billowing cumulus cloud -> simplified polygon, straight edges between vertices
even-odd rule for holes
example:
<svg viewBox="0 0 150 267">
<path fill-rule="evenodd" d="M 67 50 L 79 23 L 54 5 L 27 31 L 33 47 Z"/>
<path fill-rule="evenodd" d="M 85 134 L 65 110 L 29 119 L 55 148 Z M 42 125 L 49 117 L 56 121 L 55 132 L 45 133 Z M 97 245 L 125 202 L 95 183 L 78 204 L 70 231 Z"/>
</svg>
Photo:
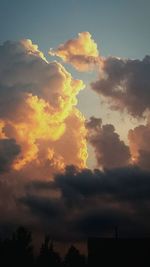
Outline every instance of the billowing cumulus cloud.
<svg viewBox="0 0 150 267">
<path fill-rule="evenodd" d="M 44 181 L 54 179 L 53 174 L 60 171 L 64 170 L 66 165 L 70 164 L 74 164 L 80 169 L 86 167 L 87 151 L 85 118 L 77 108 L 77 96 L 80 90 L 84 89 L 84 83 L 80 80 L 74 79 L 70 73 L 58 62 L 48 62 L 43 54 L 39 49 L 37 45 L 33 44 L 31 40 L 26 39 L 18 42 L 14 42 L 8 41 L 0 45 L 0 193 L 1 197 L 0 206 L 0 227 L 6 225 L 26 224 L 31 225 L 40 229 L 40 223 L 32 216 L 27 211 L 26 207 L 20 204 L 17 199 L 23 197 L 25 193 L 25 185 L 32 180 L 40 180 Z M 54 198 L 50 208 L 53 210 L 53 215 L 58 215 L 60 210 L 55 209 L 56 204 L 55 199 L 58 194 L 55 189 L 52 195 Z M 41 206 L 44 215 L 45 201 Z M 35 199 L 39 194 L 35 192 Z M 44 191 L 43 196 L 46 196 Z"/>
<path fill-rule="evenodd" d="M 91 34 L 88 32 L 81 32 L 83 33 L 79 33 L 77 38 L 71 39 L 66 42 L 67 43 L 62 44 L 56 49 L 51 49 L 49 52 L 50 55 L 55 55 L 61 58 L 64 62 L 71 63 L 77 70 L 82 71 L 86 71 L 90 69 L 96 64 L 97 64 L 99 60 L 98 55 L 99 57 L 99 52 L 97 48 L 97 45 L 91 37 Z"/>
<path fill-rule="evenodd" d="M 15 139 L 17 143 L 21 148 L 21 153 L 13 167 L 15 170 L 20 170 L 26 167 L 30 164 L 34 164 L 37 168 L 45 165 L 51 169 L 56 170 L 64 168 L 65 164 L 73 164 L 83 168 L 86 164 L 87 151 L 86 153 L 86 130 L 84 126 L 84 118 L 81 114 L 75 107 L 77 100 L 76 96 L 80 90 L 84 88 L 84 83 L 80 80 L 75 80 L 65 69 L 62 65 L 56 62 L 47 62 L 43 54 L 38 48 L 38 46 L 33 44 L 31 40 L 26 39 L 19 42 L 14 42 L 8 41 L 0 46 L 0 132 L 3 138 Z M 65 143 L 68 148 L 71 152 L 69 157 L 66 151 L 60 149 L 60 143 Z M 76 124 L 77 137 L 72 129 Z M 68 140 L 73 140 L 73 142 L 68 142 Z"/>
<path fill-rule="evenodd" d="M 134 162 L 141 167 L 141 168 L 150 170 L 150 146 L 149 142 L 150 132 L 150 126 L 149 122 L 145 125 L 140 125 L 137 127 L 129 131 L 128 137 L 131 151 L 132 157 Z"/>
<path fill-rule="evenodd" d="M 79 239 L 86 238 L 90 235 L 108 235 L 112 236 L 116 224 L 119 227 L 121 236 L 142 235 L 148 233 L 150 220 L 149 221 L 150 185 L 150 173 L 134 167 L 130 167 L 115 169 L 103 172 L 99 170 L 92 171 L 88 169 L 78 170 L 73 166 L 69 166 L 64 173 L 56 175 L 54 180 L 50 182 L 39 181 L 35 181 L 29 184 L 27 188 L 27 195 L 19 199 L 19 200 L 23 206 L 28 207 L 29 214 L 38 220 L 45 229 L 49 230 L 52 237 L 60 239 Z M 57 190 L 61 193 L 54 198 L 51 197 L 51 190 Z M 45 191 L 49 192 L 49 195 L 44 196 L 40 193 Z M 37 195 L 33 194 L 34 190 L 39 193 Z"/>
<path fill-rule="evenodd" d="M 109 169 L 119 167 L 126 166 L 129 164 L 130 160 L 130 152 L 128 147 L 122 140 L 121 141 L 119 136 L 115 131 L 115 130 L 114 126 L 110 124 L 102 125 L 102 120 L 94 117 L 91 117 L 89 121 L 86 124 L 88 131 L 88 140 L 94 148 L 98 167 L 109 168 Z"/>
<path fill-rule="evenodd" d="M 92 83 L 92 89 L 95 91 L 108 102 L 111 108 L 121 111 L 126 109 L 132 116 L 139 117 L 143 116 L 146 111 L 150 109 L 150 74 L 149 76 L 150 70 L 150 56 L 146 56 L 143 60 L 121 59 L 122 58 L 111 57 L 105 58 L 101 64 L 101 73 L 99 79 L 95 82 Z"/>
<path fill-rule="evenodd" d="M 93 117 L 87 121 L 77 108 L 77 95 L 85 86 L 81 80 L 74 79 L 70 73 L 58 62 L 48 62 L 44 55 L 31 40 L 26 39 L 18 42 L 8 41 L 0 45 L 0 193 L 1 197 L 0 206 L 0 226 L 12 224 L 24 224 L 32 226 L 36 230 L 49 232 L 53 238 L 64 239 L 81 239 L 90 235 L 107 234 L 111 233 L 116 225 L 120 226 L 123 234 L 149 233 L 150 220 L 149 206 L 150 202 L 150 186 L 149 159 L 150 152 L 149 141 L 150 128 L 149 123 L 137 127 L 129 131 L 129 147 L 123 142 L 112 124 L 103 124 L 101 119 Z M 61 45 L 55 50 L 51 50 L 50 53 L 60 57 L 65 62 L 71 63 L 75 68 L 81 71 L 86 71 L 96 65 L 100 71 L 100 77 L 98 81 L 92 84 L 93 89 L 110 103 L 111 107 L 120 110 L 126 109 L 132 115 L 137 117 L 143 116 L 150 107 L 149 91 L 150 85 L 149 79 L 150 61 L 149 55 L 142 60 L 127 60 L 115 58 L 100 58 L 96 43 L 88 32 L 83 32 L 77 37 Z M 101 170 L 93 170 L 86 169 L 87 151 L 87 141 L 94 147 L 97 165 Z M 141 169 L 134 167 L 133 163 L 137 164 Z"/>
</svg>

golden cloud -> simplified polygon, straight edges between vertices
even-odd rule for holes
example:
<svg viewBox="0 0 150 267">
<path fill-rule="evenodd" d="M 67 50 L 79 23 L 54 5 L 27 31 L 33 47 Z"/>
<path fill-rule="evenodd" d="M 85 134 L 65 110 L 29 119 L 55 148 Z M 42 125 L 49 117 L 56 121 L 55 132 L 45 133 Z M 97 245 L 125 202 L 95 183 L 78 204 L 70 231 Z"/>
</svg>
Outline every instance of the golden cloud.
<svg viewBox="0 0 150 267">
<path fill-rule="evenodd" d="M 20 154 L 14 162 L 13 167 L 16 170 L 21 170 L 28 167 L 31 163 L 40 168 L 46 165 L 51 169 L 55 170 L 62 169 L 68 164 L 73 164 L 81 168 L 86 166 L 87 151 L 86 146 L 86 131 L 84 125 L 84 117 L 75 107 L 77 103 L 76 97 L 80 90 L 84 88 L 84 83 L 80 80 L 75 79 L 65 69 L 60 63 L 47 61 L 43 53 L 39 51 L 38 46 L 33 44 L 31 40 L 23 40 L 19 42 L 6 42 L 0 48 L 0 56 L 4 65 L 0 65 L 0 74 L 1 78 L 0 89 L 0 138 L 15 139 L 21 150 Z M 59 148 L 62 143 L 63 149 Z"/>
<path fill-rule="evenodd" d="M 91 34 L 88 32 L 81 32 L 83 33 L 79 33 L 77 38 L 72 39 L 68 40 L 65 44 L 61 44 L 57 49 L 50 49 L 49 54 L 51 55 L 60 57 L 64 62 L 71 63 L 77 70 L 82 71 L 86 71 L 92 68 L 99 60 L 99 52 L 97 46 L 97 45 L 93 39 L 91 38 Z"/>
</svg>

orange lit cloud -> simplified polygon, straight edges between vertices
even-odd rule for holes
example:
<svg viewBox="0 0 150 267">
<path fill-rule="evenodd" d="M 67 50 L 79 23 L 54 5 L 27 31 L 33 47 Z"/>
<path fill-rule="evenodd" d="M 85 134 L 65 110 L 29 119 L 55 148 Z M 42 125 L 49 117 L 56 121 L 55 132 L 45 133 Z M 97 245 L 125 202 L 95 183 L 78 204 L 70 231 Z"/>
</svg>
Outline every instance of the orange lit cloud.
<svg viewBox="0 0 150 267">
<path fill-rule="evenodd" d="M 147 207 L 143 210 L 145 203 L 150 200 L 150 172 L 142 169 L 150 170 L 149 164 L 150 152 L 149 138 L 150 134 L 150 123 L 138 126 L 130 131 L 128 136 L 129 144 L 124 142 L 111 122 L 103 124 L 101 119 L 92 117 L 87 121 L 77 107 L 77 95 L 85 86 L 83 81 L 76 79 L 58 62 L 48 62 L 44 55 L 33 42 L 27 38 L 18 42 L 7 41 L 0 46 L 0 193 L 1 197 L 0 206 L 0 225 L 22 224 L 29 225 L 35 229 L 49 232 L 53 237 L 67 239 L 85 237 L 91 234 L 101 234 L 101 230 L 106 231 L 105 226 L 109 222 L 108 229 L 119 220 L 123 227 L 130 224 L 133 228 L 143 225 L 149 229 L 149 220 L 145 220 L 149 215 L 149 208 L 147 214 Z M 89 71 L 94 65 L 99 71 L 99 78 L 97 82 L 92 83 L 92 87 L 111 107 L 121 111 L 125 109 L 131 115 L 137 118 L 147 114 L 150 108 L 149 80 L 150 56 L 146 57 L 142 60 L 126 60 L 114 57 L 106 58 L 100 58 L 96 43 L 88 32 L 82 32 L 77 38 L 70 40 L 56 49 L 49 51 L 51 55 L 59 56 L 64 62 L 71 63 L 78 71 Z M 87 142 L 92 145 L 99 170 L 91 170 L 86 168 L 87 154 Z M 105 227 L 96 229 L 95 225 L 99 226 L 102 221 Z M 141 206 L 137 204 L 139 198 L 143 201 Z M 70 234 L 73 230 L 75 235 Z"/>
<path fill-rule="evenodd" d="M 43 53 L 38 49 L 38 45 L 31 43 L 33 42 L 29 39 L 22 39 L 21 41 L 20 39 L 20 44 L 23 45 L 29 55 L 33 55 L 41 58 L 48 63 L 48 62 L 45 57 Z"/>
<path fill-rule="evenodd" d="M 1 79 L 0 86 L 0 138 L 10 139 L 14 139 L 20 148 L 20 154 L 13 162 L 13 170 L 19 170 L 28 169 L 31 164 L 41 169 L 41 177 L 42 175 L 42 168 L 46 168 L 48 176 L 52 174 L 51 170 L 55 171 L 63 169 L 66 164 L 73 164 L 81 168 L 86 166 L 86 159 L 87 155 L 86 146 L 86 131 L 84 125 L 84 117 L 75 107 L 77 103 L 76 97 L 80 90 L 84 88 L 84 83 L 80 80 L 76 80 L 65 69 L 62 65 L 56 62 L 48 63 L 42 52 L 38 48 L 38 46 L 33 44 L 31 40 L 23 40 L 19 42 L 7 42 L 0 46 L 0 56 L 1 60 L 0 67 L 0 75 Z M 63 149 L 59 149 L 59 144 L 63 144 Z"/>
<path fill-rule="evenodd" d="M 99 53 L 96 42 L 92 39 L 90 32 L 81 32 L 83 33 L 79 33 L 77 38 L 72 39 L 68 40 L 65 44 L 61 44 L 57 49 L 51 49 L 49 52 L 50 55 L 54 55 L 60 57 L 64 62 L 71 63 L 77 70 L 82 71 L 86 71 L 92 68 L 99 60 L 98 55 L 99 57 Z"/>
</svg>

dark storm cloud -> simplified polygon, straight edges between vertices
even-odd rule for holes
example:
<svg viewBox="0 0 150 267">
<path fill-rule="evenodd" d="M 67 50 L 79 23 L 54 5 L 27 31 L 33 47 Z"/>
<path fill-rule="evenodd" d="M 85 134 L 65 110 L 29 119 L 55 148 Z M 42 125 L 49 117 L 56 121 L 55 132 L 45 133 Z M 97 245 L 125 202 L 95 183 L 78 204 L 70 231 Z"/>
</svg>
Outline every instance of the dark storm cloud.
<svg viewBox="0 0 150 267">
<path fill-rule="evenodd" d="M 142 170 L 136 167 L 119 168 L 103 172 L 99 170 L 92 171 L 88 169 L 79 171 L 75 167 L 71 167 L 67 167 L 65 172 L 62 174 L 57 174 L 53 182 L 40 182 L 33 182 L 31 187 L 33 188 L 37 186 L 39 191 L 41 185 L 41 192 L 44 192 L 47 188 L 60 191 L 60 195 L 55 201 L 50 197 L 36 196 L 35 193 L 32 197 L 32 191 L 30 187 L 30 195 L 28 194 L 21 199 L 21 203 L 28 207 L 31 215 L 41 220 L 43 227 L 49 228 L 50 234 L 55 235 L 53 231 L 55 229 L 56 236 L 68 239 L 85 238 L 89 235 L 106 235 L 111 233 L 117 224 L 122 230 L 122 235 L 148 234 L 150 230 L 150 213 L 149 209 L 150 201 L 150 173 Z"/>
<path fill-rule="evenodd" d="M 95 210 L 91 211 L 80 218 L 79 219 L 76 223 L 75 227 L 76 231 L 80 232 L 84 236 L 102 236 L 106 237 L 107 235 L 114 236 L 115 232 L 115 227 L 117 226 L 121 226 L 121 230 L 119 227 L 118 229 L 122 231 L 120 233 L 120 234 L 127 235 L 131 234 L 131 232 L 134 228 L 134 232 L 133 235 L 135 235 L 135 230 L 136 226 L 138 228 L 136 220 L 130 217 L 131 216 L 123 211 L 119 210 L 118 211 L 110 208 L 110 209 L 99 210 Z M 126 227 L 127 224 L 129 228 Z"/>
<path fill-rule="evenodd" d="M 7 171 L 10 169 L 13 162 L 19 154 L 21 151 L 20 147 L 16 142 L 14 139 L 0 139 L 0 173 Z"/>
<path fill-rule="evenodd" d="M 90 171 L 92 170 L 87 169 L 80 171 L 73 172 L 67 169 L 65 173 L 56 176 L 54 182 L 52 182 L 52 186 L 61 189 L 63 197 L 68 198 L 74 198 L 74 195 L 81 197 L 87 198 L 91 197 L 95 197 L 96 195 L 111 196 L 118 201 L 138 200 L 139 199 L 145 200 L 150 198 L 149 191 L 150 193 L 150 173 L 142 170 L 137 167 L 125 167 L 123 168 L 119 168 L 105 171 L 105 172 L 98 170 Z M 69 194 L 70 190 L 73 194 Z"/>
<path fill-rule="evenodd" d="M 136 117 L 143 116 L 145 111 L 150 109 L 150 56 L 147 56 L 142 60 L 121 59 L 119 58 L 111 57 L 104 59 L 102 66 L 103 75 L 99 79 L 98 81 L 92 83 L 92 89 L 98 93 L 99 95 L 104 97 L 106 101 L 108 101 L 111 107 L 120 110 L 126 110 L 132 115 Z"/>
<path fill-rule="evenodd" d="M 130 152 L 128 147 L 122 140 L 121 141 L 119 136 L 115 131 L 115 130 L 114 126 L 110 124 L 102 125 L 102 120 L 97 118 L 91 117 L 89 121 L 87 121 L 86 126 L 88 130 L 88 140 L 94 148 L 98 166 L 105 168 L 113 168 L 125 166 L 129 164 L 130 156 Z"/>
<path fill-rule="evenodd" d="M 60 202 L 56 200 L 51 198 L 51 199 L 47 197 L 43 197 L 37 196 L 28 195 L 28 197 L 26 198 L 23 197 L 19 200 L 25 205 L 30 206 L 32 213 L 39 216 L 43 218 L 46 216 L 46 219 L 49 218 L 49 220 L 60 218 L 63 214 L 62 215 L 62 210 Z"/>
</svg>

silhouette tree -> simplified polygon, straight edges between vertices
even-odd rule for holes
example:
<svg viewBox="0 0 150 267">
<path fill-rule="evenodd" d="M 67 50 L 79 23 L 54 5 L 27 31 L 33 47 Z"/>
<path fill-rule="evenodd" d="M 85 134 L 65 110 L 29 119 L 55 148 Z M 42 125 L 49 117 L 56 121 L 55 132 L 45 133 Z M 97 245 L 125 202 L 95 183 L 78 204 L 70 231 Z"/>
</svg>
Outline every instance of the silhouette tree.
<svg viewBox="0 0 150 267">
<path fill-rule="evenodd" d="M 6 239 L 1 243 L 0 258 L 0 262 L 1 262 L 3 266 L 11 266 L 13 257 L 12 244 L 12 240 L 8 239 Z"/>
<path fill-rule="evenodd" d="M 2 242 L 1 243 L 0 256 L 0 260 L 2 264 L 2 266 L 19 266 L 17 267 L 24 266 L 32 266 L 33 264 L 33 257 L 32 240 L 31 233 L 23 227 L 19 227 L 13 235 L 11 239 L 7 239 Z"/>
<path fill-rule="evenodd" d="M 32 239 L 31 234 L 28 230 L 23 227 L 19 227 L 15 233 L 13 235 L 12 241 L 14 257 L 15 264 L 19 266 L 27 266 L 33 264 L 33 254 Z"/>
<path fill-rule="evenodd" d="M 40 254 L 37 260 L 37 265 L 40 266 L 45 267 L 49 266 L 54 267 L 60 267 L 61 265 L 61 261 L 60 257 L 58 253 L 54 251 L 53 244 L 53 243 L 54 242 L 50 241 L 50 237 L 47 235 L 45 238 L 45 240 L 41 247 Z"/>
<path fill-rule="evenodd" d="M 65 257 L 64 262 L 64 266 L 67 267 L 78 267 L 82 266 L 81 267 L 85 266 L 85 257 L 79 253 L 79 251 L 73 246 L 71 246 L 68 251 L 68 252 Z"/>
</svg>

